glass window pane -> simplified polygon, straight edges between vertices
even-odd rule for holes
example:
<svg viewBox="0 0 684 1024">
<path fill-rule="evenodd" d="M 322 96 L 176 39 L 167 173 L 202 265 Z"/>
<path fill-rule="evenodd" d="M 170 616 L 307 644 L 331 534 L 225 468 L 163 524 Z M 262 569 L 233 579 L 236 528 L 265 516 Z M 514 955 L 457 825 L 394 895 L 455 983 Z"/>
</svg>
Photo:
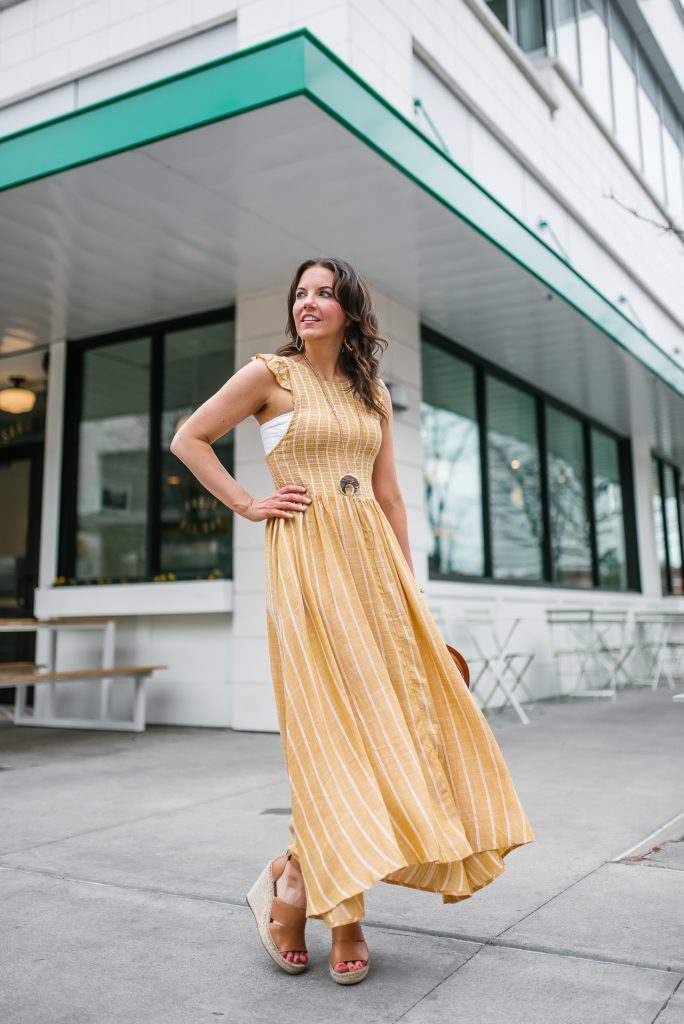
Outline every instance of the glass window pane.
<svg viewBox="0 0 684 1024">
<path fill-rule="evenodd" d="M 540 0 L 516 0 L 517 43 L 527 53 L 537 53 L 546 51 L 546 43 L 543 4 Z"/>
<path fill-rule="evenodd" d="M 628 584 L 627 578 L 626 551 L 623 508 L 623 495 L 620 476 L 618 441 L 600 430 L 592 429 L 591 433 L 593 476 L 593 493 L 600 586 L 618 589 L 626 589 Z"/>
<path fill-rule="evenodd" d="M 664 200 L 663 172 L 660 137 L 661 124 L 659 116 L 655 107 L 642 88 L 638 88 L 641 131 L 642 135 L 643 169 L 645 177 L 660 199 Z"/>
<path fill-rule="evenodd" d="M 659 475 L 659 462 L 653 458 L 652 463 L 653 513 L 657 555 L 661 578 L 661 582 L 663 593 L 669 593 L 667 574 L 667 568 L 663 513 L 663 506 Z"/>
<path fill-rule="evenodd" d="M 635 70 L 635 57 L 634 40 L 631 31 L 623 17 L 614 4 L 610 3 L 610 20 L 611 36 L 620 52 L 632 70 Z"/>
<path fill-rule="evenodd" d="M 540 473 L 535 401 L 531 396 L 493 377 L 487 377 L 488 463 L 492 540 L 493 575 L 500 578 L 541 579 L 543 574 L 542 551 L 542 518 L 540 494 Z"/>
<path fill-rule="evenodd" d="M 582 425 L 578 420 L 548 405 L 546 412 L 547 450 L 553 580 L 559 583 L 575 586 L 593 586 L 590 535 L 585 477 L 585 463 Z"/>
<path fill-rule="evenodd" d="M 225 577 L 232 577 L 232 547 L 233 513 L 205 489 L 190 472 L 169 450 L 171 440 L 183 421 L 221 387 L 234 371 L 234 322 L 224 321 L 167 333 L 164 345 L 164 376 L 161 447 L 162 472 L 161 489 L 161 571 L 181 577 L 205 577 L 217 570 Z M 233 431 L 213 444 L 214 451 L 226 469 L 232 473 L 233 461 Z"/>
<path fill-rule="evenodd" d="M 636 76 L 615 43 L 611 43 L 611 53 L 616 135 L 635 164 L 637 168 L 641 169 L 641 155 L 639 141 L 639 130 L 637 110 L 637 89 Z"/>
<path fill-rule="evenodd" d="M 575 0 L 555 0 L 556 32 L 556 41 L 557 55 L 575 81 L 579 81 L 579 67 L 577 25 L 575 9 Z"/>
<path fill-rule="evenodd" d="M 77 502 L 76 576 L 80 579 L 98 577 L 124 579 L 144 577 L 147 571 L 147 522 L 149 415 L 150 338 L 141 339 L 94 348 L 84 352 L 82 414 L 79 432 L 79 450 Z"/>
<path fill-rule="evenodd" d="M 431 574 L 440 575 L 455 573 L 478 576 L 484 574 L 484 559 L 479 432 L 475 404 L 475 372 L 471 365 L 430 344 L 424 344 L 422 352 L 423 362 L 423 400 L 421 404 L 421 426 L 426 503 L 430 534 L 429 545 L 429 566 Z"/>
<path fill-rule="evenodd" d="M 607 30 L 604 19 L 602 0 L 580 0 L 580 21 L 579 26 L 581 62 L 582 86 L 595 109 L 607 125 L 612 127 L 612 111 L 611 104 Z"/>
<path fill-rule="evenodd" d="M 674 469 L 668 465 L 664 465 L 664 492 L 665 522 L 667 533 L 667 547 L 669 559 L 671 580 L 672 584 L 671 593 L 676 594 L 682 594 L 682 555 L 679 510 L 679 500 L 676 483 L 676 475 Z"/>
<path fill-rule="evenodd" d="M 651 66 L 645 58 L 641 50 L 638 50 L 639 81 L 647 96 L 657 111 L 659 107 L 659 98 L 660 92 L 658 79 Z"/>
<path fill-rule="evenodd" d="M 507 0 L 485 0 L 490 9 L 507 29 L 509 28 L 508 21 L 508 13 Z"/>
<path fill-rule="evenodd" d="M 674 219 L 680 226 L 684 225 L 684 195 L 682 179 L 682 158 L 678 144 L 667 129 L 663 128 L 663 140 L 665 163 L 665 171 L 667 190 L 667 205 Z"/>
</svg>

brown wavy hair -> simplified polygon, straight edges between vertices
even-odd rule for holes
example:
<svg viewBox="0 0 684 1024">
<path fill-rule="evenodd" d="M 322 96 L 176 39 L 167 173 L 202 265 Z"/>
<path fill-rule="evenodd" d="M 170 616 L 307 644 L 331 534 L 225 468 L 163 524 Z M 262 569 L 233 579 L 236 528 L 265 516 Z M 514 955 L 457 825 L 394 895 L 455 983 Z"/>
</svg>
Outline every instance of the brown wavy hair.
<svg viewBox="0 0 684 1024">
<path fill-rule="evenodd" d="M 340 365 L 352 383 L 352 389 L 357 392 L 370 410 L 387 418 L 387 413 L 379 396 L 378 378 L 379 358 L 387 347 L 388 341 L 380 334 L 378 319 L 367 282 L 346 260 L 334 257 L 323 257 L 305 260 L 295 271 L 288 293 L 286 335 L 291 339 L 278 349 L 276 354 L 287 356 L 300 354 L 296 344 L 298 334 L 294 320 L 293 309 L 297 288 L 304 272 L 315 265 L 323 267 L 333 272 L 333 293 L 350 322 L 347 329 L 346 338 L 351 350 L 343 345 L 339 359 Z"/>
</svg>

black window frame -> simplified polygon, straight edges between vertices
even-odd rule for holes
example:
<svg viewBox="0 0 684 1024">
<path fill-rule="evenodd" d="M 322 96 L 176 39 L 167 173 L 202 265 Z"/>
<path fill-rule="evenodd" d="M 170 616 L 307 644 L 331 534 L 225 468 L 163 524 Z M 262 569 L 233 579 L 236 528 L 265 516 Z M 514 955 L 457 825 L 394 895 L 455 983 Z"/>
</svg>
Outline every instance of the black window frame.
<svg viewBox="0 0 684 1024">
<path fill-rule="evenodd" d="M 146 515 L 146 571 L 144 576 L 126 578 L 128 583 L 149 582 L 161 574 L 161 465 L 162 453 L 161 436 L 164 376 L 164 336 L 175 331 L 222 322 L 235 321 L 235 305 L 230 305 L 209 311 L 145 323 L 124 329 L 67 341 L 64 405 L 66 412 L 63 425 L 60 510 L 58 548 L 58 576 L 75 585 L 87 585 L 85 581 L 75 578 L 76 558 L 79 440 L 82 411 L 83 360 L 86 352 L 103 347 L 145 338 L 150 340 L 148 465 L 149 481 Z M 234 558 L 231 564 L 229 579 L 234 576 Z M 115 577 L 111 583 L 122 585 Z"/>
<path fill-rule="evenodd" d="M 429 580 L 451 582 L 469 582 L 491 585 L 556 588 L 587 593 L 594 592 L 623 594 L 642 591 L 636 523 L 635 500 L 630 438 L 619 434 L 607 425 L 585 415 L 553 396 L 518 378 L 504 369 L 472 352 L 426 325 L 421 325 L 421 343 L 431 344 L 473 366 L 475 375 L 475 395 L 479 434 L 484 563 L 483 576 L 457 573 L 439 573 L 429 570 Z M 535 400 L 539 449 L 542 522 L 542 578 L 534 580 L 494 576 L 492 560 L 492 532 L 487 449 L 486 374 L 495 377 L 527 393 Z M 592 587 L 557 582 L 553 577 L 550 523 L 550 507 L 545 406 L 551 406 L 579 420 L 583 431 L 585 484 L 588 506 L 592 567 Z M 591 429 L 598 429 L 617 441 L 619 472 L 623 503 L 623 521 L 625 534 L 626 588 L 610 587 L 600 584 L 597 536 L 595 517 Z"/>
<path fill-rule="evenodd" d="M 684 577 L 684 538 L 682 526 L 682 479 L 680 467 L 669 459 L 662 456 L 656 451 L 652 449 L 651 456 L 657 467 L 658 479 L 661 501 L 661 523 L 663 531 L 667 590 L 664 596 L 670 596 L 680 598 L 684 595 L 684 586 L 682 593 L 676 593 L 673 589 L 669 538 L 668 533 L 665 501 L 664 470 L 666 466 L 674 471 L 675 493 L 677 500 L 677 510 L 679 541 L 682 572 Z"/>
</svg>

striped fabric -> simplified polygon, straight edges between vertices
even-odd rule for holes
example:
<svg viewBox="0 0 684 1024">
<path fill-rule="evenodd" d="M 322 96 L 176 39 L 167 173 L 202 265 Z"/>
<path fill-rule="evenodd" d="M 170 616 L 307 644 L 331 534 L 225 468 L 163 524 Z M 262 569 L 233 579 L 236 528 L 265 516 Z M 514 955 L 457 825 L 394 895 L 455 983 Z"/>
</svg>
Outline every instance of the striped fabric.
<svg viewBox="0 0 684 1024">
<path fill-rule="evenodd" d="M 535 839 L 494 736 L 456 669 L 390 525 L 373 494 L 370 474 L 381 443 L 380 419 L 342 382 L 322 382 L 298 358 L 259 353 L 281 386 L 291 392 L 295 410 L 286 433 L 265 458 L 276 488 L 289 483 L 306 485 L 312 504 L 291 519 L 270 518 L 266 522 L 266 609 L 270 662 L 292 805 L 289 847 L 300 860 L 308 901 L 307 916 L 321 918 L 330 927 L 364 918 L 364 891 L 379 881 L 440 893 L 445 904 L 465 899 L 503 872 L 506 853 Z M 343 493 L 338 480 L 349 472 L 357 477 L 361 485 L 354 495 Z M 324 388 L 340 419 L 341 432 L 325 396 Z"/>
</svg>

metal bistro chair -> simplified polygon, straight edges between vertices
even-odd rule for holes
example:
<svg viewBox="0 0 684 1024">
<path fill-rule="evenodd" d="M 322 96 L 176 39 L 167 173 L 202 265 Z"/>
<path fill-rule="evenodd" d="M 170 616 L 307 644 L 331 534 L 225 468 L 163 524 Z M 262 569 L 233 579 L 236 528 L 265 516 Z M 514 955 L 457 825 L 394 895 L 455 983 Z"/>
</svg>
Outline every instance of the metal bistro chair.
<svg viewBox="0 0 684 1024">
<path fill-rule="evenodd" d="M 547 623 L 550 631 L 551 647 L 559 688 L 562 694 L 572 697 L 590 697 L 615 699 L 621 676 L 623 685 L 633 681 L 626 664 L 635 647 L 630 634 L 629 613 L 620 609 L 547 609 Z M 568 690 L 563 686 L 568 677 L 572 679 L 572 688 Z M 584 685 L 600 682 L 604 685 Z"/>
<path fill-rule="evenodd" d="M 634 614 L 635 645 L 640 654 L 645 670 L 645 675 L 634 681 L 639 685 L 651 686 L 653 690 L 657 689 L 662 678 L 671 690 L 675 689 L 675 678 L 682 678 L 682 663 L 684 655 L 684 613 L 640 611 Z"/>
<path fill-rule="evenodd" d="M 519 690 L 523 692 L 529 703 L 534 703 L 534 698 L 527 685 L 524 678 L 534 658 L 534 653 L 511 649 L 515 635 L 521 622 L 522 617 L 496 618 L 486 609 L 469 609 L 461 625 L 468 637 L 475 656 L 470 662 L 473 673 L 471 688 L 483 711 L 489 709 L 498 692 L 503 698 L 501 709 L 510 704 L 523 724 L 529 724 L 529 718 L 517 694 Z M 486 680 L 490 680 L 492 685 L 484 697 L 480 693 L 486 684 Z"/>
</svg>

